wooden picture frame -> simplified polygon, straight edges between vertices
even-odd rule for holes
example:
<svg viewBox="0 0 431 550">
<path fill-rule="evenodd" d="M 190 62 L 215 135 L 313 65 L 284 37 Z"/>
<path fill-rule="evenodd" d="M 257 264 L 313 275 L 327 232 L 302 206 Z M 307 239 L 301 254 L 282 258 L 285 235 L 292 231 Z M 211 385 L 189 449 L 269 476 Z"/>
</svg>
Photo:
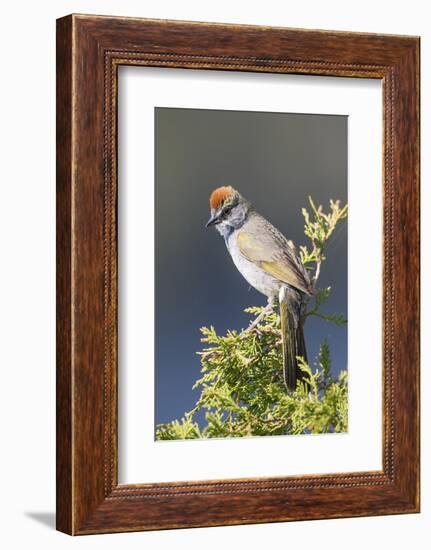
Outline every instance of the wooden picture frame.
<svg viewBox="0 0 431 550">
<path fill-rule="evenodd" d="M 124 18 L 72 15 L 57 20 L 57 529 L 69 534 L 82 534 L 406 513 L 419 512 L 419 38 L 415 37 Z M 384 219 L 383 284 L 383 469 L 378 471 L 252 479 L 132 485 L 119 485 L 117 474 L 117 263 L 116 218 L 117 177 L 117 69 L 119 65 L 171 67 L 381 79 L 383 85 L 384 171 L 383 175 Z"/>
</svg>

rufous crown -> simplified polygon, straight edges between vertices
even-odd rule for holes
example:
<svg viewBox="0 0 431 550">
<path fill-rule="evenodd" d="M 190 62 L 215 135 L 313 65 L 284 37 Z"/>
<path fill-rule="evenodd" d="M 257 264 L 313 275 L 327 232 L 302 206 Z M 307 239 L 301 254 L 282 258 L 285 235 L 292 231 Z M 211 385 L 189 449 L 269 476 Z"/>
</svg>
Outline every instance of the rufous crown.
<svg viewBox="0 0 431 550">
<path fill-rule="evenodd" d="M 234 188 L 230 186 L 223 186 L 218 188 L 213 191 L 210 197 L 210 205 L 211 209 L 218 209 L 222 205 L 235 194 Z"/>
</svg>

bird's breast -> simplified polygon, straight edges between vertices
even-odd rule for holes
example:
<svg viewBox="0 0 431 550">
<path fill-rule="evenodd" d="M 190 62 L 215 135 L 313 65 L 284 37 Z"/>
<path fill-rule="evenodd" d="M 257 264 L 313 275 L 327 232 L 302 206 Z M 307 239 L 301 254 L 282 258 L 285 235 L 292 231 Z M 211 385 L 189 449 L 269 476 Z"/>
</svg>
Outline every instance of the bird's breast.
<svg viewBox="0 0 431 550">
<path fill-rule="evenodd" d="M 260 267 L 243 256 L 240 251 L 237 240 L 239 233 L 236 229 L 229 237 L 226 241 L 227 247 L 234 263 L 238 270 L 250 285 L 263 294 L 268 297 L 277 296 L 282 283 L 267 273 Z"/>
</svg>

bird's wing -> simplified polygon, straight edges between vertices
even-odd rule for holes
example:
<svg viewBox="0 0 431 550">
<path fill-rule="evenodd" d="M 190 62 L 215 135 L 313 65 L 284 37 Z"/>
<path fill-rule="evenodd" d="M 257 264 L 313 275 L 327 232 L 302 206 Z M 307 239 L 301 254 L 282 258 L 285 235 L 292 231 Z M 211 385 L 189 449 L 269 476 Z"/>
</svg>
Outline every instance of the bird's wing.
<svg viewBox="0 0 431 550">
<path fill-rule="evenodd" d="M 239 232 L 237 239 L 238 246 L 241 253 L 245 258 L 257 265 L 267 273 L 275 278 L 296 288 L 308 294 L 312 293 L 309 277 L 303 265 L 297 257 L 294 248 L 280 232 L 270 224 L 266 222 L 264 227 L 261 223 L 255 223 L 252 231 L 250 227 L 245 228 Z"/>
</svg>

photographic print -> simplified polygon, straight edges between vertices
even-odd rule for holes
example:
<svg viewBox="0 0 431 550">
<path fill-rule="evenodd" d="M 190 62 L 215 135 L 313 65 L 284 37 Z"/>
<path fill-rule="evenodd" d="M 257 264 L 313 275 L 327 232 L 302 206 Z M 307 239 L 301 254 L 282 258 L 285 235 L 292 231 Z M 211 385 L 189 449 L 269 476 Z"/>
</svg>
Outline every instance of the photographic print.
<svg viewBox="0 0 431 550">
<path fill-rule="evenodd" d="M 155 108 L 155 263 L 156 267 L 155 310 L 155 436 L 157 440 L 220 438 L 346 432 L 348 428 L 347 344 L 347 116 L 197 109 Z"/>
</svg>

